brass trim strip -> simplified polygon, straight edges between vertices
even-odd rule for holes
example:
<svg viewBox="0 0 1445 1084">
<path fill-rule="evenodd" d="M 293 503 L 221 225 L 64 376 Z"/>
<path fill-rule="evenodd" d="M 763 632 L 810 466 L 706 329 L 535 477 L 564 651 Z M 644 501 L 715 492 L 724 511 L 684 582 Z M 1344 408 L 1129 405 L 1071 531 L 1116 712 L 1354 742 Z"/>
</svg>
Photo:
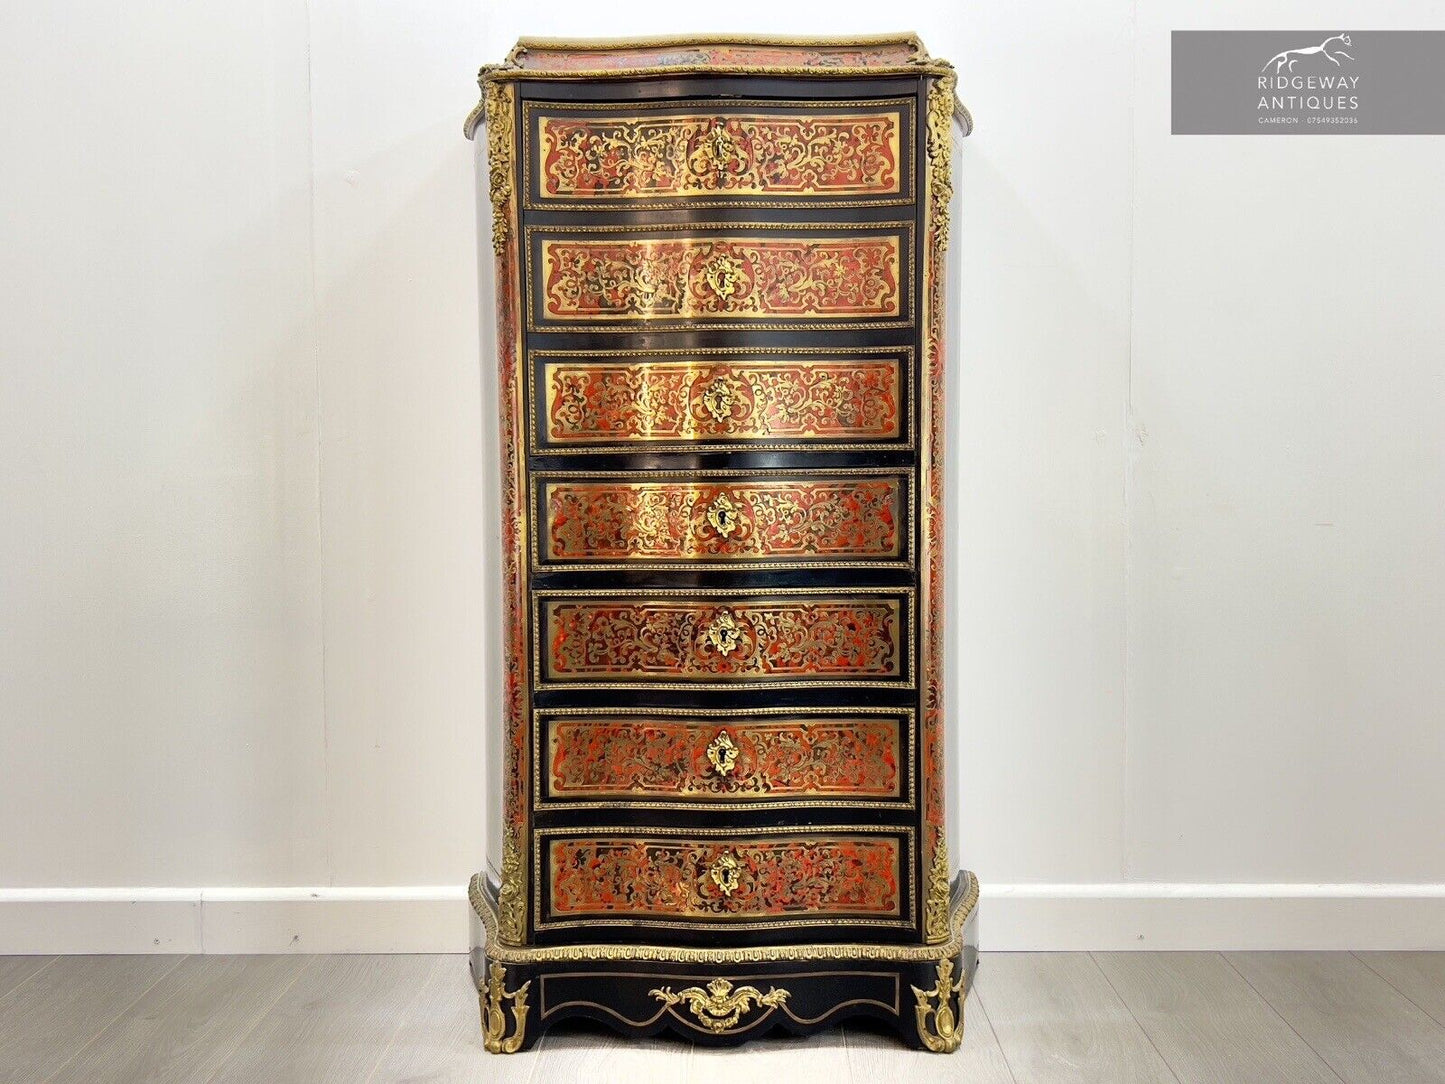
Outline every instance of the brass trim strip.
<svg viewBox="0 0 1445 1084">
<path fill-rule="evenodd" d="M 918 444 L 913 421 L 915 394 L 915 347 L 906 344 L 898 346 L 796 347 L 715 347 L 598 351 L 533 349 L 527 356 L 529 410 L 528 437 L 530 454 L 538 456 L 733 451 L 800 452 L 863 451 L 914 451 Z M 730 358 L 743 362 L 765 362 L 795 357 L 844 360 L 875 356 L 896 357 L 902 370 L 900 415 L 905 419 L 906 441 L 893 438 L 846 441 L 798 441 L 782 443 L 754 437 L 724 442 L 650 441 L 638 440 L 567 444 L 543 444 L 545 409 L 539 409 L 536 388 L 536 360 L 541 360 L 544 376 L 551 364 L 547 358 L 589 358 L 605 363 L 611 359 L 646 358 L 683 362 L 698 357 L 717 358 L 724 363 Z"/>
<path fill-rule="evenodd" d="M 822 943 L 818 944 L 752 946 L 735 948 L 671 946 L 639 944 L 585 944 L 550 946 L 509 945 L 497 942 L 495 906 L 483 888 L 481 874 L 475 875 L 469 885 L 469 901 L 487 939 L 481 949 L 487 958 L 504 963 L 530 964 L 569 962 L 635 961 L 722 965 L 783 961 L 858 960 L 938 963 L 943 958 L 957 957 L 964 949 L 964 929 L 978 906 L 979 882 L 970 871 L 960 871 L 967 880 L 962 897 L 952 914 L 949 940 L 936 944 Z"/>
</svg>

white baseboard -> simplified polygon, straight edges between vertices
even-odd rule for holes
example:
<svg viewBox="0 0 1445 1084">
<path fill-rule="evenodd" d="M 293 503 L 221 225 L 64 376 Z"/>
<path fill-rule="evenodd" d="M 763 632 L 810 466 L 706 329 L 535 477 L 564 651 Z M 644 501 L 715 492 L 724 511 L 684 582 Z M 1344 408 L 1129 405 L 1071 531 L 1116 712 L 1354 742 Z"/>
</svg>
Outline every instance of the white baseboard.
<svg viewBox="0 0 1445 1084">
<path fill-rule="evenodd" d="M 985 885 L 980 906 L 980 934 L 984 951 L 1181 950 L 1254 949 L 1445 950 L 1445 884 L 1061 884 Z M 128 888 L 0 889 L 0 954 L 95 953 L 464 952 L 467 948 L 467 902 L 463 886 L 319 888 Z"/>
<path fill-rule="evenodd" d="M 1445 884 L 1198 884 L 1148 883 L 987 885 L 982 885 L 980 919 L 982 947 L 987 950 L 1027 951 L 1132 950 L 1445 950 Z"/>
<path fill-rule="evenodd" d="M 66 953 L 410 953 L 463 952 L 468 949 L 468 906 L 465 886 L 405 886 L 401 887 L 279 888 L 126 888 L 0 889 L 0 955 Z"/>
</svg>

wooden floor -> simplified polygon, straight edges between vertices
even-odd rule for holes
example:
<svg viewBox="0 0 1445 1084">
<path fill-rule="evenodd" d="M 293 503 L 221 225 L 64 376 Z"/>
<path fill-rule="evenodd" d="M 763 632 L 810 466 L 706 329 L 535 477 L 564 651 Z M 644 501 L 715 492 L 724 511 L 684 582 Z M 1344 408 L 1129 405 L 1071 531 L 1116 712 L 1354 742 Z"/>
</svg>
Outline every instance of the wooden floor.
<svg viewBox="0 0 1445 1084">
<path fill-rule="evenodd" d="M 485 1081 L 491 1084 L 624 1084 L 742 1082 L 858 1084 L 1047 1084 L 1058 1081 L 1304 1084 L 1445 1082 L 1445 953 L 1128 953 L 1124 954 L 986 954 L 968 1008 L 965 1046 L 953 1056 L 912 1053 L 883 1036 L 852 1028 L 805 1040 L 766 1040 L 735 1051 L 703 1051 L 678 1042 L 624 1043 L 604 1031 L 558 1030 L 527 1055 L 492 1056 L 480 1049 L 477 1005 L 463 956 L 0 957 L 0 1082 L 186 1082 L 305 1082 Z"/>
</svg>

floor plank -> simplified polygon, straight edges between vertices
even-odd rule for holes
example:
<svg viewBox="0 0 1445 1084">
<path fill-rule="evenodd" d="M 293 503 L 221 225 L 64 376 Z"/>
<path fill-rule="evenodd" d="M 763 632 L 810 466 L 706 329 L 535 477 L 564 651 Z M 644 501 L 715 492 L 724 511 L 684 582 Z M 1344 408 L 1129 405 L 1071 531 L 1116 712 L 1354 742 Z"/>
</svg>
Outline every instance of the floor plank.
<svg viewBox="0 0 1445 1084">
<path fill-rule="evenodd" d="M 685 1072 L 692 1045 L 668 1036 L 642 1041 L 626 1040 L 606 1026 L 585 1021 L 571 1020 L 544 1035 L 536 1055 L 536 1081 L 540 1084 L 567 1081 L 594 1081 L 598 1084 L 647 1084 L 688 1080 Z"/>
<path fill-rule="evenodd" d="M 807 1081 L 842 1083 L 850 1079 L 847 1053 L 841 1033 L 836 1028 L 807 1037 L 776 1037 L 760 1039 L 747 1044 L 746 1080 L 762 1082 Z M 738 1065 L 729 1048 L 694 1047 L 688 1057 L 680 1079 L 692 1084 L 739 1084 Z"/>
<path fill-rule="evenodd" d="M 462 1084 L 467 1081 L 489 1084 L 529 1084 L 541 1063 L 535 1054 L 491 1055 L 482 1046 L 479 1000 L 468 969 L 467 955 L 444 956 L 440 965 L 434 970 L 403 1017 L 390 1044 L 370 1077 L 371 1084 L 390 1084 L 401 1081 L 434 1084 Z"/>
<path fill-rule="evenodd" d="M 355 1084 L 368 1078 L 391 1043 L 401 1020 L 437 968 L 454 966 L 452 957 L 409 955 L 375 956 L 316 956 L 258 1024 L 212 1079 L 217 1084 Z"/>
<path fill-rule="evenodd" d="M 195 956 L 184 959 L 98 1035 L 54 1078 L 50 1084 L 185 1084 L 209 1079 L 309 964 L 309 956 Z"/>
<path fill-rule="evenodd" d="M 1445 953 L 1125 954 L 988 954 L 969 1002 L 964 1046 L 953 1056 L 905 1051 L 892 1037 L 854 1024 L 802 1040 L 766 1039 L 738 1051 L 695 1048 L 679 1040 L 626 1041 L 604 1028 L 573 1023 L 546 1034 L 533 1054 L 494 1057 L 481 1049 L 477 1003 L 463 956 L 303 957 L 0 957 L 0 1081 L 107 1084 L 223 1081 L 262 1084 L 399 1084 L 403 1082 L 536 1084 L 575 1079 L 600 1084 L 686 1080 L 690 1084 L 819 1084 L 967 1081 L 971 1084 L 1046 1084 L 1056 1081 L 1306 1084 L 1445 1083 Z"/>
<path fill-rule="evenodd" d="M 1122 953 L 1094 954 L 1099 966 L 1182 1084 L 1259 1084 L 1266 1081 L 1287 1081 L 1291 1084 L 1340 1084 L 1336 1076 L 1312 1049 L 1267 1005 L 1221 955 L 1214 953 Z"/>
<path fill-rule="evenodd" d="M 1445 1027 L 1445 952 L 1361 952 L 1353 954 L 1362 962 L 1441 1025 Z"/>
<path fill-rule="evenodd" d="M 1173 1082 L 1175 1078 L 1114 992 L 1093 960 L 1086 954 L 987 954 L 983 966 L 988 969 L 982 999 L 1002 1051 L 1016 1080 L 1023 1084 L 1048 1084 L 1052 1082 Z"/>
<path fill-rule="evenodd" d="M 83 1046 L 182 961 L 180 956 L 63 956 L 37 972 L 0 999 L 0 1084 L 36 1084 L 62 1069 Z"/>
<path fill-rule="evenodd" d="M 1230 953 L 1226 959 L 1347 1084 L 1376 1084 L 1382 1080 L 1397 1084 L 1439 1084 L 1445 1077 L 1445 1029 L 1398 991 L 1353 956 L 1342 953 L 1294 952 L 1270 953 Z"/>
<path fill-rule="evenodd" d="M 986 986 L 981 968 L 966 1002 L 964 1039 L 958 1051 L 950 1055 L 940 1055 L 903 1048 L 893 1035 L 860 1030 L 854 1025 L 843 1029 L 851 1081 L 861 1084 L 882 1084 L 891 1080 L 917 1084 L 1016 1084 L 988 1016 L 983 998 Z"/>
<path fill-rule="evenodd" d="M 0 998 L 9 993 L 54 961 L 56 956 L 5 956 L 0 958 Z"/>
</svg>

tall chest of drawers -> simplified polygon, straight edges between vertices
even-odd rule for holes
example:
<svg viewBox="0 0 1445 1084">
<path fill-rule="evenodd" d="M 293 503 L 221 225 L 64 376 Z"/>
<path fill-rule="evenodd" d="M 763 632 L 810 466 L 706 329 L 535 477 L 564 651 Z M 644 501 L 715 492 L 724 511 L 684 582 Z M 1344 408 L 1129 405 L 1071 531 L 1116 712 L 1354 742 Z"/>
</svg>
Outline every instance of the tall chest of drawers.
<svg viewBox="0 0 1445 1084">
<path fill-rule="evenodd" d="M 478 144 L 486 422 L 500 451 L 486 466 L 500 516 L 482 559 L 497 570 L 489 606 L 487 866 L 471 881 L 474 969 L 487 1050 L 515 1053 L 564 1018 L 584 1016 L 640 1037 L 669 1029 L 700 1043 L 730 1044 L 773 1031 L 809 1032 L 861 1014 L 888 1023 L 912 1046 L 956 1050 L 975 961 L 977 880 L 954 864 L 958 723 L 945 717 L 946 375 L 957 353 L 948 232 L 957 217 L 956 138 L 969 130 L 951 69 L 910 36 L 844 40 L 525 41 L 481 76 L 482 100 L 465 127 Z"/>
</svg>

